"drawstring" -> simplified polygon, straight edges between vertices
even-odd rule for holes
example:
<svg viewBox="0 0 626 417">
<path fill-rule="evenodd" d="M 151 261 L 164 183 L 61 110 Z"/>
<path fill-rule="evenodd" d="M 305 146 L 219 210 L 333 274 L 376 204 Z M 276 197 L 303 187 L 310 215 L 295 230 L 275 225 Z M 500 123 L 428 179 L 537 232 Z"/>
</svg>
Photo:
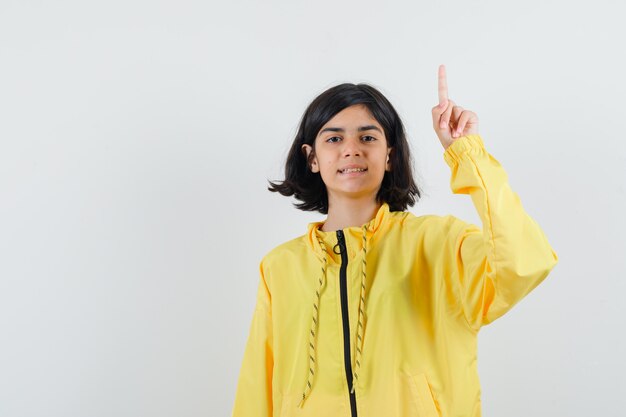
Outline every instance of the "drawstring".
<svg viewBox="0 0 626 417">
<path fill-rule="evenodd" d="M 366 241 L 367 225 L 363 225 L 363 239 L 362 250 L 363 254 L 362 259 L 362 269 L 361 290 L 359 304 L 359 316 L 357 328 L 357 334 L 356 357 L 355 359 L 356 365 L 353 375 L 353 385 L 351 393 L 354 393 L 356 385 L 358 382 L 358 372 L 360 368 L 361 356 L 362 356 L 363 336 L 364 321 L 365 293 L 366 269 Z"/>
<path fill-rule="evenodd" d="M 326 278 L 326 268 L 327 260 L 326 251 L 322 249 L 323 258 L 322 269 L 322 275 L 319 279 L 319 286 L 316 292 L 313 304 L 314 309 L 314 313 L 312 317 L 312 321 L 309 340 L 309 371 L 307 374 L 307 381 L 302 395 L 302 399 L 299 404 L 298 407 L 302 408 L 306 398 L 312 388 L 311 380 L 314 376 L 315 373 L 313 367 L 315 363 L 316 355 L 315 346 L 319 315 L 319 311 L 320 293 Z M 318 241 L 321 247 L 325 247 L 323 240 L 318 237 Z"/>
<path fill-rule="evenodd" d="M 322 250 L 322 274 L 319 280 L 319 286 L 315 294 L 313 305 L 314 309 L 312 319 L 309 341 L 309 371 L 307 374 L 307 380 L 302 394 L 302 398 L 298 406 L 302 408 L 312 389 L 312 379 L 315 375 L 314 367 L 316 363 L 316 352 L 315 348 L 319 323 L 319 307 L 321 290 L 326 279 L 327 256 L 326 255 L 325 245 L 322 239 L 318 237 L 318 242 Z M 354 394 L 359 375 L 359 371 L 362 358 L 363 337 L 366 275 L 366 260 L 367 224 L 362 226 L 363 235 L 361 287 L 359 303 L 359 312 L 357 330 L 356 357 L 355 360 L 356 365 L 353 374 L 353 385 L 350 392 Z"/>
</svg>

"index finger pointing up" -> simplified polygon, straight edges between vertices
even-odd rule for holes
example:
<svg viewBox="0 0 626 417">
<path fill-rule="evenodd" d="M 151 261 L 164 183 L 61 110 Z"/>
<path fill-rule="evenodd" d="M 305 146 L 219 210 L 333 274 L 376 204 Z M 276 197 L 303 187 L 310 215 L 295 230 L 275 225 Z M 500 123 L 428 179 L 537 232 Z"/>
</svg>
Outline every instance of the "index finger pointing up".
<svg viewBox="0 0 626 417">
<path fill-rule="evenodd" d="M 446 74 L 445 65 L 441 64 L 438 71 L 438 89 L 439 103 L 441 104 L 448 99 L 448 90 Z"/>
</svg>

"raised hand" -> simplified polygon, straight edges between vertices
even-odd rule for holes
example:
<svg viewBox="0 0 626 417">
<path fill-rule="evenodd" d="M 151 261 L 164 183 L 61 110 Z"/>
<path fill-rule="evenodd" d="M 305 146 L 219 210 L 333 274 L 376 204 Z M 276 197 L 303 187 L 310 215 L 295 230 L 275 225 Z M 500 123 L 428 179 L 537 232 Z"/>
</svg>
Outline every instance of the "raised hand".
<svg viewBox="0 0 626 417">
<path fill-rule="evenodd" d="M 439 105 L 432 108 L 433 123 L 433 127 L 441 143 L 445 149 L 459 137 L 470 134 L 478 134 L 478 116 L 473 112 L 456 105 L 453 101 L 448 98 L 448 88 L 445 67 L 443 64 L 439 66 L 438 75 L 438 87 Z"/>
</svg>

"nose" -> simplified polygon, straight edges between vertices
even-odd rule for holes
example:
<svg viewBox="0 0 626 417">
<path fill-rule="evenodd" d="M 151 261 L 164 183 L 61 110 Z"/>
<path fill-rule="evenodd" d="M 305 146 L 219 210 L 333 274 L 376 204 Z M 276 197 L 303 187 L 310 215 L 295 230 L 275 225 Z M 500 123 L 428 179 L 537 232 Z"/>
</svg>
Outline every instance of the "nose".
<svg viewBox="0 0 626 417">
<path fill-rule="evenodd" d="M 358 136 L 354 137 L 347 138 L 344 142 L 344 146 L 343 153 L 344 157 L 351 156 L 361 156 L 361 144 Z"/>
</svg>

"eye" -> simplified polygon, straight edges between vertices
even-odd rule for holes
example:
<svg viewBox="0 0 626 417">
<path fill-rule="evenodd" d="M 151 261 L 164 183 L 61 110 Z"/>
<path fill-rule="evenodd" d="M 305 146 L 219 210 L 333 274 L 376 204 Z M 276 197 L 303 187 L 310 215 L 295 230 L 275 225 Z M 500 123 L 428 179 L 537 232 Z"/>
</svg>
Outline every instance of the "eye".
<svg viewBox="0 0 626 417">
<path fill-rule="evenodd" d="M 372 142 L 378 139 L 372 136 L 363 136 L 362 139 L 366 142 Z M 336 136 L 335 136 L 327 139 L 326 142 L 334 143 L 338 142 L 333 140 L 334 139 L 341 139 L 340 137 Z"/>
</svg>

